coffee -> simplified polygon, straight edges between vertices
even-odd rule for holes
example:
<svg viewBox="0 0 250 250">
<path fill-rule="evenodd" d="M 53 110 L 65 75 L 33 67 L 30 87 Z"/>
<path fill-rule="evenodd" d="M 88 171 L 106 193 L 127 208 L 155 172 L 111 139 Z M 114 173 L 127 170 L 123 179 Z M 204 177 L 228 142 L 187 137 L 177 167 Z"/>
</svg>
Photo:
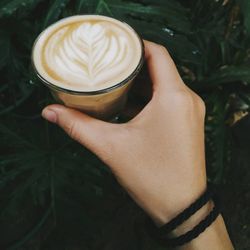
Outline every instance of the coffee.
<svg viewBox="0 0 250 250">
<path fill-rule="evenodd" d="M 117 106 L 118 99 L 122 97 L 122 92 L 126 93 L 128 87 L 122 86 L 130 83 L 140 69 L 143 59 L 143 50 L 142 41 L 133 29 L 127 24 L 112 18 L 98 15 L 79 15 L 65 18 L 52 25 L 42 32 L 34 44 L 32 57 L 34 66 L 38 75 L 48 86 L 54 90 L 53 95 L 67 105 L 73 107 L 83 110 L 90 114 L 97 113 L 100 108 L 104 114 L 106 109 L 110 109 L 113 103 Z M 98 102 L 91 98 L 83 99 L 78 97 L 77 103 L 75 103 L 74 96 L 65 96 L 65 90 L 73 94 L 97 96 Z M 105 92 L 105 96 L 99 96 Z M 64 93 L 54 93 L 59 91 Z M 107 96 L 107 92 L 112 92 L 108 95 Z M 119 92 L 116 88 L 120 88 Z M 98 105 L 103 107 L 97 107 Z"/>
<path fill-rule="evenodd" d="M 141 43 L 136 34 L 129 26 L 117 20 L 101 16 L 90 16 L 76 16 L 64 19 L 51 26 L 41 34 L 34 48 L 34 63 L 37 70 L 41 75 L 44 78 L 54 85 L 72 90 L 81 91 L 93 91 L 106 88 L 115 85 L 128 77 L 136 68 L 141 58 Z"/>
</svg>

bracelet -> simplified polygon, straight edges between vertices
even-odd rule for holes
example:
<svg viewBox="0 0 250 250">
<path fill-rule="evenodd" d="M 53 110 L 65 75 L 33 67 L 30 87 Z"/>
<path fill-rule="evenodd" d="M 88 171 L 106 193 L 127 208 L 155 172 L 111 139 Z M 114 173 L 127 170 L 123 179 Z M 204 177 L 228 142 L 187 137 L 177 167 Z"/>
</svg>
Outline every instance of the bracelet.
<svg viewBox="0 0 250 250">
<path fill-rule="evenodd" d="M 163 226 L 159 228 L 155 226 L 151 220 L 147 219 L 146 222 L 146 227 L 148 231 L 152 238 L 156 239 L 161 245 L 174 247 L 183 245 L 189 242 L 200 235 L 208 226 L 210 226 L 220 213 L 218 197 L 211 191 L 211 188 L 207 188 L 203 195 L 193 203 L 186 209 L 168 223 Z M 186 220 L 190 217 L 209 201 L 213 197 L 214 203 L 214 207 L 210 214 L 205 217 L 201 222 L 192 229 L 184 234 L 175 238 L 168 238 L 167 235 L 173 230 L 183 223 Z"/>
<path fill-rule="evenodd" d="M 194 214 L 210 200 L 213 195 L 211 188 L 207 188 L 205 192 L 203 193 L 201 197 L 191 204 L 191 205 L 169 222 L 166 224 L 160 227 L 159 228 L 153 225 L 152 229 L 156 232 L 153 232 L 158 235 L 163 235 L 165 236 L 182 224 L 185 221 Z M 151 220 L 149 221 L 152 223 L 153 223 Z"/>
</svg>

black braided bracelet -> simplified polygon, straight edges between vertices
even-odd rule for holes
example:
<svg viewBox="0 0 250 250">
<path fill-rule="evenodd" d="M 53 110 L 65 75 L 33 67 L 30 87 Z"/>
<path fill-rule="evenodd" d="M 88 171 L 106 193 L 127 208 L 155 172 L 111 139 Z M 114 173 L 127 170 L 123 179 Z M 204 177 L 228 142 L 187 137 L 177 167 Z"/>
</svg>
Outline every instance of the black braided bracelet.
<svg viewBox="0 0 250 250">
<path fill-rule="evenodd" d="M 158 241 L 161 245 L 174 247 L 176 246 L 180 246 L 191 241 L 204 231 L 208 226 L 212 224 L 217 217 L 220 212 L 219 207 L 219 201 L 217 196 L 212 192 L 211 187 L 206 190 L 204 194 L 180 214 L 168 223 L 165 225 L 159 228 L 156 227 L 151 220 L 147 219 L 146 224 L 149 234 Z M 213 196 L 214 203 L 214 207 L 208 216 L 197 225 L 193 229 L 182 235 L 176 238 L 167 238 L 169 233 L 180 225 L 186 220 L 190 217 L 209 201 Z"/>
<path fill-rule="evenodd" d="M 203 232 L 207 229 L 206 228 L 210 226 L 218 216 L 220 212 L 220 209 L 217 207 L 219 206 L 215 206 L 208 216 L 204 219 L 197 225 L 192 229 L 186 233 L 175 238 L 167 238 L 167 240 L 162 239 L 158 239 L 158 242 L 162 245 L 164 246 L 175 247 L 183 245 L 191 241 L 196 238 Z"/>
<path fill-rule="evenodd" d="M 175 229 L 180 225 L 186 220 L 198 211 L 201 207 L 205 205 L 212 196 L 213 194 L 210 187 L 206 189 L 206 190 L 201 197 L 194 202 L 189 206 L 189 207 L 184 210 L 178 215 L 176 217 L 166 224 L 160 227 L 155 226 L 150 218 L 147 219 L 147 228 L 148 226 L 152 234 L 159 236 L 163 235 L 161 236 L 165 236 Z"/>
</svg>

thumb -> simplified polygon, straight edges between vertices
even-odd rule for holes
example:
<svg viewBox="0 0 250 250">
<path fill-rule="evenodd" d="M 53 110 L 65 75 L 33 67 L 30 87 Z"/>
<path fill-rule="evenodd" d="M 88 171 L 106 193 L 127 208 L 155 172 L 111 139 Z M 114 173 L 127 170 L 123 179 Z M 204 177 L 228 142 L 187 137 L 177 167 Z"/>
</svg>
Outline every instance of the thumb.
<svg viewBox="0 0 250 250">
<path fill-rule="evenodd" d="M 106 122 L 93 118 L 87 115 L 73 109 L 60 105 L 54 104 L 46 107 L 42 112 L 42 116 L 49 121 L 58 125 L 72 138 L 88 148 L 102 158 L 106 158 L 107 149 L 111 150 L 114 146 L 111 142 L 115 142 L 114 138 L 118 129 L 119 125 Z"/>
</svg>

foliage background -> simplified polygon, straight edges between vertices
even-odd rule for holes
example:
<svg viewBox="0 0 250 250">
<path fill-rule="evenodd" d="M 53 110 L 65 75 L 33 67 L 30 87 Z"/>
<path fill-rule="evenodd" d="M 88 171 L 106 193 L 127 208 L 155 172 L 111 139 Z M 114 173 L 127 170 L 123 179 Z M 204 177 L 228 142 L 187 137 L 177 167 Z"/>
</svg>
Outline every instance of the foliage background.
<svg viewBox="0 0 250 250">
<path fill-rule="evenodd" d="M 58 128 L 42 120 L 40 116 L 41 109 L 48 103 L 53 102 L 47 90 L 35 77 L 30 65 L 31 48 L 35 38 L 47 26 L 62 17 L 76 14 L 95 13 L 107 15 L 126 21 L 134 27 L 142 37 L 162 44 L 168 48 L 176 63 L 186 83 L 203 97 L 207 106 L 206 131 L 207 165 L 209 180 L 217 185 L 222 194 L 224 215 L 233 241 L 237 249 L 250 249 L 250 215 L 248 206 L 250 197 L 249 181 L 250 145 L 250 119 L 248 115 L 250 104 L 250 1 L 244 0 L 84 0 L 0 0 L 0 167 L 0 249 L 41 250 L 74 249 L 91 250 L 95 249 L 112 250 L 137 250 L 162 249 L 145 234 L 143 227 L 144 214 L 131 200 L 119 186 L 106 166 L 91 153 L 71 140 Z M 147 101 L 146 86 L 149 81 L 145 68 L 138 78 L 135 87 L 130 93 L 129 103 L 141 108 Z M 136 110 L 130 106 L 124 116 L 124 120 L 128 119 Z"/>
</svg>

